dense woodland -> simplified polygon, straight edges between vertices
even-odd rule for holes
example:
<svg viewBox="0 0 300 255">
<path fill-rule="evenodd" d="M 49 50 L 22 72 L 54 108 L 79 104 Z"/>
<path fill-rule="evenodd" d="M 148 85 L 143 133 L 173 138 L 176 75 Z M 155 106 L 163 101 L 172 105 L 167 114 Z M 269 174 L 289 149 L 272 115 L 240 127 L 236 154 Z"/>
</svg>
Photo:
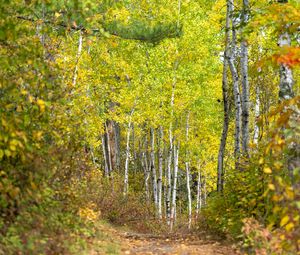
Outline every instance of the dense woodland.
<svg viewBox="0 0 300 255">
<path fill-rule="evenodd" d="M 0 254 L 85 254 L 88 240 L 97 234 L 97 225 L 102 219 L 117 225 L 126 225 L 146 233 L 167 233 L 206 230 L 237 243 L 243 254 L 300 254 L 300 99 L 299 95 L 300 35 L 300 0 L 196 0 L 129 0 L 125 1 L 109 0 L 97 1 L 1 0 L 0 9 L 0 235 Z"/>
</svg>

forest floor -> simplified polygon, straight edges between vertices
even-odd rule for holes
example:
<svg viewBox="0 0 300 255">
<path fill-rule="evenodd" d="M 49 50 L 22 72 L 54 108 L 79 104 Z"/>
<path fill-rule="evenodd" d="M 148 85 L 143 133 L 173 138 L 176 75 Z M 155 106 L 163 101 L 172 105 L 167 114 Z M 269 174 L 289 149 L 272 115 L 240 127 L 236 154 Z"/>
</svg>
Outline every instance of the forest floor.
<svg viewBox="0 0 300 255">
<path fill-rule="evenodd" d="M 107 224 L 105 224 L 100 226 L 102 237 L 94 240 L 90 243 L 89 255 L 111 254 L 138 255 L 149 255 L 153 254 L 162 255 L 235 255 L 240 254 L 230 245 L 222 240 L 218 240 L 204 233 L 202 235 L 184 234 L 160 235 L 144 234 L 113 227 Z"/>
</svg>

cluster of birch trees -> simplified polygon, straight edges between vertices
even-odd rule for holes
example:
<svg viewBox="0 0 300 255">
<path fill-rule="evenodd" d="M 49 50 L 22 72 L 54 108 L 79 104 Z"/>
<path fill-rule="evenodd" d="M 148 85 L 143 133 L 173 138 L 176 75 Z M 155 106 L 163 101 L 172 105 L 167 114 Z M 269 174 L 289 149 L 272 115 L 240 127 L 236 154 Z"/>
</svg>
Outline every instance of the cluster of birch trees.
<svg viewBox="0 0 300 255">
<path fill-rule="evenodd" d="M 218 174 L 217 189 L 221 192 L 224 187 L 224 177 L 225 173 L 224 164 L 224 158 L 226 143 L 230 121 L 231 103 L 235 113 L 234 124 L 235 128 L 234 135 L 234 148 L 235 168 L 242 171 L 241 160 L 246 161 L 249 156 L 249 146 L 251 133 L 253 137 L 252 143 L 257 144 L 260 136 L 257 122 L 261 114 L 265 114 L 260 112 L 261 106 L 261 89 L 263 85 L 263 80 L 262 78 L 265 74 L 261 71 L 261 67 L 257 67 L 257 78 L 251 77 L 253 82 L 249 82 L 249 64 L 252 56 L 255 62 L 266 56 L 262 54 L 266 54 L 268 46 L 263 43 L 263 38 L 267 37 L 267 27 L 256 27 L 260 34 L 255 38 L 258 45 L 258 56 L 253 55 L 249 57 L 249 46 L 252 53 L 254 48 L 250 43 L 252 38 L 247 30 L 247 26 L 249 26 L 251 10 L 251 6 L 254 4 L 247 0 L 243 0 L 240 6 L 232 0 L 227 0 L 226 5 L 225 38 L 225 47 L 223 57 L 223 76 L 222 80 L 223 100 L 224 115 L 223 122 L 223 128 L 218 157 Z M 286 63 L 281 63 L 279 69 L 280 77 L 277 88 L 273 89 L 278 92 L 278 97 L 280 101 L 290 99 L 294 96 L 293 86 L 294 82 L 293 73 L 291 67 Z M 290 47 L 292 42 L 291 39 L 292 35 L 288 28 L 291 24 L 287 19 L 278 30 L 272 32 L 278 36 L 272 40 L 276 40 L 279 47 L 284 48 Z M 280 8 L 285 9 L 285 4 L 289 1 L 278 1 Z M 255 95 L 252 103 L 250 96 L 250 89 Z M 252 114 L 255 118 L 253 123 L 250 123 L 250 118 Z M 229 102 L 231 93 L 233 94 L 233 102 Z M 235 10 L 236 5 L 240 7 L 239 10 Z M 252 125 L 252 132 L 249 130 Z"/>
</svg>

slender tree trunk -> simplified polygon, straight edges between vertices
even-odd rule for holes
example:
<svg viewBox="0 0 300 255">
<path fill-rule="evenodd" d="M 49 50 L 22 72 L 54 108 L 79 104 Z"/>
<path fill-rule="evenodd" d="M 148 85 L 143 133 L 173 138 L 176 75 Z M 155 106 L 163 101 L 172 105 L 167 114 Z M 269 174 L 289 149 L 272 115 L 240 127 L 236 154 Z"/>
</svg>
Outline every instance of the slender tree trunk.
<svg viewBox="0 0 300 255">
<path fill-rule="evenodd" d="M 116 122 L 114 120 L 113 124 L 114 128 L 114 139 L 115 145 L 114 143 L 115 149 L 115 165 L 117 170 L 120 171 L 120 163 L 121 165 L 120 158 L 120 125 Z"/>
<path fill-rule="evenodd" d="M 150 173 L 150 169 L 148 165 L 148 158 L 147 154 L 148 148 L 147 136 L 146 135 L 145 142 L 145 150 L 142 154 L 143 162 L 144 173 L 145 179 L 145 188 L 146 198 L 148 205 L 150 202 L 150 196 L 149 183 Z"/>
<path fill-rule="evenodd" d="M 151 159 L 150 163 L 152 175 L 153 194 L 154 203 L 156 208 L 157 213 L 158 211 L 158 207 L 157 184 L 157 180 L 155 164 L 155 138 L 154 129 L 152 128 L 150 128 L 150 134 L 151 144 L 151 148 L 150 159 Z"/>
<path fill-rule="evenodd" d="M 76 85 L 78 74 L 78 70 L 79 60 L 81 55 L 82 49 L 82 44 L 83 40 L 82 31 L 80 30 L 79 32 L 78 47 L 76 59 L 76 63 L 75 65 L 73 77 L 72 84 L 73 86 L 77 86 Z"/>
<path fill-rule="evenodd" d="M 204 174 L 203 178 L 203 182 L 204 196 L 203 204 L 206 205 L 207 203 L 207 188 L 206 177 Z"/>
<path fill-rule="evenodd" d="M 249 120 L 250 93 L 248 74 L 248 47 L 246 39 L 245 39 L 242 31 L 241 52 L 241 70 L 242 92 L 242 146 L 243 155 L 247 157 L 249 156 Z M 249 0 L 243 0 L 242 20 L 242 24 L 243 26 L 247 25 L 249 17 Z"/>
<path fill-rule="evenodd" d="M 239 83 L 239 79 L 238 72 L 236 66 L 236 56 L 235 58 L 236 52 L 236 23 L 235 19 L 233 19 L 234 4 L 233 0 L 229 0 L 228 7 L 231 9 L 229 9 L 232 25 L 232 37 L 230 50 L 228 56 L 228 62 L 232 78 L 233 85 L 233 89 L 235 108 L 235 139 L 234 154 L 236 162 L 236 167 L 238 170 L 239 166 L 239 162 L 241 149 L 240 146 L 241 140 L 240 142 L 241 132 L 241 111 L 242 113 L 241 105 L 241 101 Z"/>
<path fill-rule="evenodd" d="M 125 167 L 124 180 L 124 195 L 127 195 L 128 191 L 128 185 L 129 187 L 128 180 L 128 166 L 129 162 L 130 146 L 130 135 L 131 127 L 131 123 L 129 123 L 128 126 L 127 134 L 126 151 Z"/>
<path fill-rule="evenodd" d="M 218 158 L 218 171 L 217 188 L 218 192 L 222 192 L 223 191 L 224 183 L 224 158 L 228 133 L 229 123 L 229 112 L 228 89 L 228 76 L 227 78 L 228 64 L 227 60 L 228 58 L 228 49 L 230 42 L 230 11 L 229 2 L 227 2 L 226 25 L 225 30 L 226 28 L 225 35 L 225 45 L 223 65 L 222 89 L 223 95 L 223 109 L 224 113 L 223 124 L 223 129 L 220 144 Z"/>
<path fill-rule="evenodd" d="M 260 91 L 258 85 L 256 88 L 256 93 L 255 110 L 255 124 L 254 129 L 253 142 L 254 144 L 258 144 L 259 134 L 259 127 L 257 123 L 260 115 Z"/>
<path fill-rule="evenodd" d="M 110 141 L 110 137 L 108 131 L 108 127 L 107 122 L 105 122 L 106 136 L 106 145 L 107 151 L 108 161 L 109 171 L 109 175 L 111 175 L 112 169 L 112 163 L 111 152 Z"/>
<path fill-rule="evenodd" d="M 129 163 L 130 149 L 130 141 L 131 125 L 132 125 L 131 120 L 132 115 L 134 111 L 134 109 L 133 109 L 130 114 L 128 126 L 127 132 L 126 149 L 125 169 L 124 178 L 124 195 L 127 195 L 128 193 L 128 189 L 129 185 L 128 180 L 128 167 Z"/>
<path fill-rule="evenodd" d="M 164 143 L 164 156 L 165 154 L 164 161 L 165 166 L 164 177 L 163 187 L 164 197 L 164 211 L 165 217 L 167 220 L 167 224 L 169 219 L 168 216 L 167 206 L 168 194 L 168 164 L 169 160 L 168 155 L 168 145 L 167 147 L 165 140 Z"/>
<path fill-rule="evenodd" d="M 172 189 L 171 184 L 171 169 L 173 153 L 173 128 L 172 124 L 173 118 L 173 109 L 174 101 L 175 85 L 175 81 L 174 81 L 172 89 L 171 104 L 171 120 L 169 130 L 169 141 L 170 145 L 169 149 L 167 173 L 167 198 L 166 202 L 167 220 L 168 225 L 170 224 L 171 214 L 171 193 Z"/>
<path fill-rule="evenodd" d="M 201 172 L 200 167 L 199 165 L 198 172 L 197 189 L 196 207 L 196 218 L 198 218 L 199 214 L 200 209 L 201 211 L 202 205 L 202 191 L 201 186 L 202 188 L 201 181 Z"/>
<path fill-rule="evenodd" d="M 104 160 L 105 174 L 106 177 L 110 176 L 109 175 L 109 169 L 108 156 L 106 151 L 105 140 L 104 135 L 101 136 L 102 144 L 103 156 Z"/>
<path fill-rule="evenodd" d="M 186 160 L 185 164 L 186 168 L 186 178 L 188 202 L 188 226 L 189 230 L 191 228 L 192 218 L 192 200 L 191 196 L 190 179 L 190 169 L 189 154 L 189 150 L 187 147 L 186 152 Z M 189 118 L 190 114 L 189 111 L 187 115 L 186 126 L 186 140 L 187 146 L 188 148 L 189 136 Z"/>
<path fill-rule="evenodd" d="M 157 199 L 158 197 L 158 215 L 159 219 L 162 219 L 162 186 L 163 168 L 163 129 L 160 125 L 159 131 L 158 142 L 158 170 L 159 174 L 157 182 L 158 194 Z"/>
<path fill-rule="evenodd" d="M 172 188 L 171 183 L 171 169 L 172 163 L 173 141 L 172 132 L 173 131 L 169 130 L 169 137 L 170 143 L 168 159 L 167 176 L 167 196 L 166 203 L 167 221 L 168 225 L 170 224 L 171 214 L 171 192 Z"/>
<path fill-rule="evenodd" d="M 137 164 L 138 160 L 137 159 L 137 155 L 135 145 L 135 127 L 133 123 L 132 125 L 132 142 L 133 158 L 133 167 L 135 175 L 137 171 L 137 166 L 138 168 Z"/>
<path fill-rule="evenodd" d="M 179 143 L 177 147 L 174 143 L 174 173 L 173 186 L 172 199 L 171 216 L 170 229 L 172 230 L 176 220 L 176 205 L 177 187 L 178 169 L 179 150 Z"/>
<path fill-rule="evenodd" d="M 241 103 L 239 85 L 239 78 L 236 66 L 236 23 L 235 19 L 233 19 L 234 4 L 233 0 L 228 0 L 228 4 L 232 25 L 232 38 L 230 50 L 228 54 L 228 62 L 232 77 L 233 84 L 233 88 L 235 107 L 235 149 L 234 151 L 236 163 L 236 167 L 238 170 L 239 166 L 240 152 L 241 151 L 240 147 L 241 125 Z"/>
<path fill-rule="evenodd" d="M 231 70 L 233 83 L 234 96 L 235 106 L 235 148 L 234 152 L 237 164 L 235 165 L 239 165 L 240 151 L 240 146 L 241 126 L 241 104 L 239 88 L 239 79 L 237 71 L 234 63 L 231 58 L 229 61 L 229 65 Z"/>
</svg>

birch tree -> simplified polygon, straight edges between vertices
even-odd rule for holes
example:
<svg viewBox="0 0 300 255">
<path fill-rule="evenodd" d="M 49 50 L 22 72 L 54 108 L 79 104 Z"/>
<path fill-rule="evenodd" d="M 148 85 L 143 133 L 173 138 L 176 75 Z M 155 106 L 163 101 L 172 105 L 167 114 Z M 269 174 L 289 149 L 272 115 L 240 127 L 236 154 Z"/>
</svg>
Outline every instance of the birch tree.
<svg viewBox="0 0 300 255">
<path fill-rule="evenodd" d="M 164 154 L 163 145 L 164 144 L 163 139 L 163 130 L 162 126 L 160 126 L 158 132 L 159 133 L 158 138 L 158 172 L 157 187 L 158 193 L 157 191 L 158 215 L 159 219 L 162 219 L 162 188 L 163 170 L 163 159 Z"/>
<path fill-rule="evenodd" d="M 188 144 L 189 140 L 189 122 L 190 114 L 188 111 L 186 119 L 186 147 L 187 145 L 186 152 L 186 161 L 185 159 L 186 175 L 187 192 L 188 204 L 188 226 L 189 230 L 191 228 L 192 216 L 192 200 L 191 196 L 190 177 L 190 164 Z"/>
<path fill-rule="evenodd" d="M 153 194 L 154 203 L 157 211 L 158 209 L 158 198 L 157 183 L 157 179 L 155 163 L 155 138 L 154 129 L 152 128 L 150 128 L 151 150 L 151 154 L 150 157 L 151 161 L 150 164 L 152 175 Z"/>
<path fill-rule="evenodd" d="M 172 199 L 171 210 L 171 214 L 170 218 L 171 220 L 170 225 L 170 229 L 172 230 L 176 220 L 176 208 L 177 190 L 177 184 L 178 172 L 179 154 L 179 143 L 178 145 L 174 144 L 174 174 L 172 192 Z"/>
<path fill-rule="evenodd" d="M 248 44 L 242 30 L 241 52 L 241 70 L 242 92 L 242 129 L 241 127 L 242 135 L 242 149 L 243 153 L 245 156 L 249 156 L 248 146 L 249 144 L 249 117 L 250 93 L 248 73 Z M 246 26 L 248 22 L 249 16 L 249 0 L 243 0 L 242 17 L 242 26 Z"/>
<path fill-rule="evenodd" d="M 227 75 L 228 71 L 228 63 L 227 61 L 229 52 L 230 40 L 230 4 L 228 0 L 227 2 L 226 18 L 225 33 L 225 46 L 223 64 L 222 88 L 223 98 L 223 110 L 224 114 L 223 121 L 223 129 L 220 144 L 218 158 L 218 166 L 217 189 L 220 193 L 223 189 L 224 183 L 224 158 L 227 138 L 229 125 L 229 112 L 228 89 L 228 79 Z"/>
<path fill-rule="evenodd" d="M 238 168 L 239 164 L 240 155 L 241 149 L 240 150 L 241 138 L 241 101 L 239 85 L 239 77 L 238 72 L 236 66 L 236 28 L 237 24 L 236 19 L 233 14 L 234 8 L 234 1 L 232 0 L 228 0 L 228 4 L 230 15 L 231 22 L 232 26 L 232 37 L 230 47 L 230 49 L 227 57 L 230 70 L 232 78 L 233 85 L 233 89 L 235 108 L 235 148 L 234 153 L 236 161 L 236 168 Z"/>
</svg>

